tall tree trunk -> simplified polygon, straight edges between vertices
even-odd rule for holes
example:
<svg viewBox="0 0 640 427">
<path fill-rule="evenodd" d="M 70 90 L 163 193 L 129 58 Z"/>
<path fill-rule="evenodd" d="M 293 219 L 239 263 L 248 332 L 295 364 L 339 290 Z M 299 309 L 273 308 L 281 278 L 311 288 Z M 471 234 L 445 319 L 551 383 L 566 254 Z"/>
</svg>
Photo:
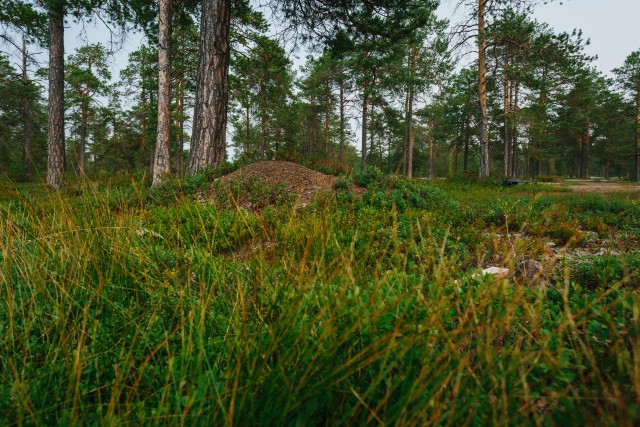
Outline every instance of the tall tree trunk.
<svg viewBox="0 0 640 427">
<path fill-rule="evenodd" d="M 503 82 L 503 99 L 504 117 L 503 116 L 504 127 L 504 177 L 507 178 L 511 177 L 510 158 L 511 152 L 509 132 L 509 109 L 510 101 L 509 78 L 509 56 L 508 47 L 505 45 L 504 71 Z"/>
<path fill-rule="evenodd" d="M 640 182 L 640 85 L 638 85 L 636 93 L 636 137 L 634 154 L 634 177 L 636 182 Z"/>
<path fill-rule="evenodd" d="M 584 144 L 583 149 L 583 154 L 582 158 L 583 162 L 582 170 L 583 174 L 582 178 L 589 178 L 589 165 L 590 143 L 590 116 L 588 112 L 585 119 L 584 139 L 583 137 Z"/>
<path fill-rule="evenodd" d="M 143 87 L 141 94 L 141 132 L 140 147 L 144 150 L 147 144 L 146 136 L 148 128 L 147 113 L 147 103 L 146 94 Z"/>
<path fill-rule="evenodd" d="M 263 112 L 260 116 L 260 155 L 262 160 L 266 160 L 266 131 L 267 121 L 266 114 Z"/>
<path fill-rule="evenodd" d="M 327 77 L 325 84 L 325 136 L 324 153 L 324 157 L 327 158 L 329 153 L 329 142 L 330 114 L 330 93 L 329 78 Z"/>
<path fill-rule="evenodd" d="M 409 129 L 409 106 L 408 108 L 409 100 L 409 92 L 408 87 L 405 96 L 405 102 L 404 106 L 405 110 L 405 130 L 403 138 L 402 151 L 401 163 L 402 171 L 402 176 L 406 178 L 407 176 L 408 151 Z"/>
<path fill-rule="evenodd" d="M 345 135 L 345 124 L 344 101 L 344 76 L 341 70 L 340 81 L 340 163 L 343 164 L 344 162 L 344 157 Z"/>
<path fill-rule="evenodd" d="M 311 136 L 309 148 L 309 155 L 314 154 L 312 153 L 317 152 L 317 117 L 315 113 L 315 108 L 314 110 L 312 106 L 313 112 L 311 126 Z"/>
<path fill-rule="evenodd" d="M 22 105 L 22 114 L 24 135 L 23 146 L 23 162 L 25 169 L 26 177 L 31 180 L 32 176 L 32 171 L 33 165 L 31 151 L 32 130 L 31 121 L 31 110 L 30 106 L 31 102 L 28 95 L 31 92 L 27 90 L 30 83 L 28 79 L 27 70 L 27 55 L 26 40 L 23 36 L 22 45 L 22 82 L 24 90 Z"/>
<path fill-rule="evenodd" d="M 576 166 L 576 170 L 575 174 L 577 178 L 583 178 L 583 140 L 584 134 L 579 134 L 577 140 L 577 151 Z"/>
<path fill-rule="evenodd" d="M 97 131 L 96 114 L 94 111 L 91 118 L 92 120 L 92 157 L 93 173 L 96 174 L 97 172 L 98 160 L 98 156 L 96 151 L 97 147 Z"/>
<path fill-rule="evenodd" d="M 201 15 L 201 29 L 199 48 L 199 59 L 198 63 L 192 144 L 189 160 L 189 173 L 194 174 L 204 167 L 216 167 L 225 161 L 228 96 L 228 79 L 230 48 L 230 18 L 231 0 L 204 0 Z"/>
<path fill-rule="evenodd" d="M 412 180 L 413 172 L 413 162 L 414 140 L 415 132 L 414 134 L 413 117 L 413 111 L 414 91 L 413 82 L 411 82 L 409 86 L 408 113 L 408 144 L 407 167 L 407 178 Z M 412 79 L 416 64 L 416 50 L 415 46 L 412 46 L 410 56 L 410 75 Z"/>
<path fill-rule="evenodd" d="M 453 176 L 457 176 L 458 174 L 461 149 L 462 145 L 463 135 L 464 130 L 459 128 L 461 127 L 458 124 L 457 126 L 458 130 L 458 134 L 454 148 L 453 159 Z"/>
<path fill-rule="evenodd" d="M 364 170 L 367 164 L 367 124 L 369 104 L 369 92 L 368 83 L 365 82 L 363 90 L 362 113 L 362 122 L 361 145 L 361 150 L 362 154 L 361 163 L 361 168 Z"/>
<path fill-rule="evenodd" d="M 183 69 L 179 84 L 178 103 L 177 107 L 178 119 L 178 127 L 179 131 L 178 138 L 178 149 L 176 166 L 179 178 L 184 178 L 184 132 L 185 110 L 185 74 Z"/>
<path fill-rule="evenodd" d="M 489 164 L 488 120 L 487 111 L 486 65 L 486 54 L 487 44 L 485 32 L 485 10 L 487 0 L 479 0 L 478 17 L 478 42 L 479 46 L 478 67 L 478 88 L 480 116 L 480 166 L 479 177 L 488 177 L 490 169 Z"/>
<path fill-rule="evenodd" d="M 436 169 L 435 154 L 435 150 L 433 134 L 434 124 L 433 120 L 429 120 L 429 128 L 427 132 L 429 148 L 430 165 L 429 172 L 429 178 L 433 181 L 436 177 Z"/>
<path fill-rule="evenodd" d="M 48 162 L 47 183 L 57 190 L 63 186 L 65 170 L 65 145 L 64 120 L 64 7 L 62 2 L 54 2 L 48 10 L 49 30 L 49 91 L 48 114 Z"/>
<path fill-rule="evenodd" d="M 376 128 L 378 124 L 374 115 L 375 108 L 375 104 L 371 102 L 370 111 L 371 123 L 369 127 L 369 150 L 371 158 L 371 163 L 374 164 L 375 160 L 375 141 L 374 137 Z M 379 167 L 382 167 L 380 162 L 378 163 Z"/>
<path fill-rule="evenodd" d="M 248 154 L 248 147 L 250 136 L 250 113 L 249 106 L 247 106 L 245 110 L 245 125 L 246 137 L 243 150 L 245 155 Z"/>
<path fill-rule="evenodd" d="M 166 176 L 171 173 L 170 164 L 171 107 L 171 16 L 172 0 L 160 0 L 159 31 L 159 45 L 158 49 L 159 59 L 158 65 L 159 75 L 158 100 L 158 118 L 156 144 L 152 170 L 152 186 L 156 186 L 162 183 Z"/>
<path fill-rule="evenodd" d="M 466 111 L 465 117 L 464 132 L 464 143 L 463 166 L 463 173 L 467 174 L 469 166 L 470 142 L 470 128 L 471 112 L 469 106 L 470 101 L 467 97 L 467 105 L 465 109 Z"/>
<path fill-rule="evenodd" d="M 511 146 L 512 150 L 511 161 L 511 176 L 517 177 L 518 173 L 518 164 L 517 160 L 518 156 L 518 121 L 517 123 L 518 116 L 517 116 L 519 97 L 519 87 L 520 83 L 516 81 L 515 86 L 514 95 L 513 110 L 515 114 L 513 116 L 512 131 L 511 135 L 512 141 Z"/>
<path fill-rule="evenodd" d="M 85 162 L 86 154 L 86 142 L 88 130 L 88 107 L 84 101 L 81 107 L 81 117 L 80 136 L 80 140 L 76 155 L 77 155 L 78 168 L 78 172 L 80 177 L 84 177 L 86 174 Z"/>
</svg>

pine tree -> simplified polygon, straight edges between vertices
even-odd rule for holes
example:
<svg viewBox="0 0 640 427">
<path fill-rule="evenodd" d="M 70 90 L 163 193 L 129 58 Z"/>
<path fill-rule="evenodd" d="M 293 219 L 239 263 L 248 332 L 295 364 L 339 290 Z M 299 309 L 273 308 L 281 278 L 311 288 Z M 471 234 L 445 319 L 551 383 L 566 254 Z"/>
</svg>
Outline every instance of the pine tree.
<svg viewBox="0 0 640 427">
<path fill-rule="evenodd" d="M 632 176 L 636 182 L 640 182 L 640 50 L 632 53 L 627 57 L 622 67 L 618 68 L 614 70 L 618 83 L 625 93 L 634 98 L 635 104 L 635 141 L 633 155 L 633 167 Z"/>
</svg>

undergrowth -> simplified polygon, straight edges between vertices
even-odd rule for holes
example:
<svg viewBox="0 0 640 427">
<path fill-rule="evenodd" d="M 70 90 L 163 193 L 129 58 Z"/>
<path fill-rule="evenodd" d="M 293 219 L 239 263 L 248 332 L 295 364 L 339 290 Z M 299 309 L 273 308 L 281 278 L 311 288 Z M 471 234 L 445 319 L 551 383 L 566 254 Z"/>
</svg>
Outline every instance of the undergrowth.
<svg viewBox="0 0 640 427">
<path fill-rule="evenodd" d="M 50 193 L 40 189 L 14 189 L 11 199 L 0 202 L 0 417 L 6 425 L 163 424 L 231 425 L 439 424 L 462 425 L 503 424 L 637 425 L 640 421 L 640 316 L 638 245 L 640 204 L 636 197 L 588 198 L 541 191 L 535 187 L 508 189 L 462 183 L 425 184 L 386 178 L 371 172 L 358 181 L 369 189 L 361 199 L 344 190 L 304 207 L 294 206 L 283 193 L 255 186 L 232 190 L 213 204 L 199 198 L 216 176 L 200 176 L 150 190 L 140 181 L 80 186 L 71 193 Z M 473 274 L 493 263 L 512 269 L 525 259 L 539 260 L 547 268 L 545 285 L 516 275 L 501 281 Z M 239 191 L 265 203 L 261 210 L 247 210 L 233 203 Z M 587 250 L 608 240 L 609 254 L 571 257 L 572 250 Z M 614 248 L 625 255 L 610 255 Z"/>
</svg>

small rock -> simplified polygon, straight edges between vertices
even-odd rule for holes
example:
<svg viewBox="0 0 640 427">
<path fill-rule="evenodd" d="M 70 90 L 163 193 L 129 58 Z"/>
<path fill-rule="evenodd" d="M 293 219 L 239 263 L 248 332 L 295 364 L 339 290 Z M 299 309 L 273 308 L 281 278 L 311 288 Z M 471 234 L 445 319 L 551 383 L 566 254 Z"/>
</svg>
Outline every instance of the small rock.
<svg viewBox="0 0 640 427">
<path fill-rule="evenodd" d="M 526 279 L 530 281 L 540 276 L 543 272 L 543 267 L 541 263 L 535 260 L 529 260 L 525 261 L 523 267 Z"/>
<path fill-rule="evenodd" d="M 137 228 L 135 232 L 141 238 L 147 235 L 149 235 L 156 238 L 164 239 L 163 236 L 156 232 L 152 230 L 150 230 L 143 228 Z"/>
<path fill-rule="evenodd" d="M 497 267 L 493 266 L 495 267 L 489 267 L 482 270 L 482 275 L 494 275 L 496 280 L 500 280 L 508 277 L 510 273 L 510 270 L 505 268 Z"/>
</svg>

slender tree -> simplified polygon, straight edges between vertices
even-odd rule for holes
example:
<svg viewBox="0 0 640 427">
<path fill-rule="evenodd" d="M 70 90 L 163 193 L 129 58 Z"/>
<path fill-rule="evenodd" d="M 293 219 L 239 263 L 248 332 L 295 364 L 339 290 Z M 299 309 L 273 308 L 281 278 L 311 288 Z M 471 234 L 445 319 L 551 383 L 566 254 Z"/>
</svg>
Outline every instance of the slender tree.
<svg viewBox="0 0 640 427">
<path fill-rule="evenodd" d="M 640 182 L 640 49 L 630 54 L 626 59 L 622 67 L 615 69 L 614 73 L 621 88 L 630 96 L 634 99 L 635 107 L 635 139 L 633 155 L 633 168 L 632 175 L 636 182 Z"/>
<path fill-rule="evenodd" d="M 161 184 L 165 176 L 170 174 L 170 148 L 171 126 L 171 30 L 172 0 L 160 0 L 160 8 L 158 30 L 159 34 L 158 53 L 158 122 L 156 142 L 152 170 L 152 185 L 155 186 Z"/>
<path fill-rule="evenodd" d="M 80 137 L 79 143 L 75 148 L 78 174 L 83 177 L 86 173 L 86 150 L 89 127 L 88 121 L 96 100 L 96 95 L 107 95 L 109 90 L 108 81 L 111 77 L 107 60 L 108 51 L 100 44 L 94 44 L 78 48 L 74 54 L 69 57 L 66 65 L 65 80 L 68 89 L 65 94 L 67 107 L 78 108 L 80 115 L 79 123 Z"/>
</svg>

